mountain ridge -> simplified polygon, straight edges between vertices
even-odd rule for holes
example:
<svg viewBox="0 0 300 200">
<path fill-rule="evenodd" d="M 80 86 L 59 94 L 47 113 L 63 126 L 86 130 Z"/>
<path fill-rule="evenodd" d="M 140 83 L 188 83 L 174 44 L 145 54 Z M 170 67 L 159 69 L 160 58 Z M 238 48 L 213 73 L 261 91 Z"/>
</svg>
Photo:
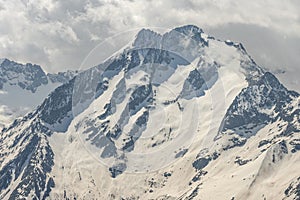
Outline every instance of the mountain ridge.
<svg viewBox="0 0 300 200">
<path fill-rule="evenodd" d="M 71 71 L 61 72 L 54 74 L 46 73 L 39 65 L 31 64 L 32 63 L 23 64 L 7 59 L 1 59 L 0 64 L 0 127 L 7 125 L 12 122 L 15 118 L 22 116 L 40 104 L 45 97 L 55 88 L 73 78 L 78 72 L 76 71 Z"/>
<path fill-rule="evenodd" d="M 101 64 L 79 74 L 66 83 L 58 87 L 33 111 L 1 131 L 0 142 L 1 157 L 0 164 L 0 174 L 6 174 L 7 178 L 0 185 L 1 197 L 7 199 L 30 197 L 38 199 L 88 198 L 127 199 L 196 199 L 200 198 L 235 199 L 281 198 L 286 199 L 299 198 L 299 184 L 297 178 L 300 123 L 299 94 L 288 90 L 272 74 L 261 69 L 247 53 L 241 44 L 227 41 L 219 41 L 205 35 L 200 28 L 191 25 L 176 28 L 162 35 L 144 29 L 133 42 L 133 49 L 127 48 L 118 55 Z M 267 182 L 275 182 L 276 194 L 272 194 L 275 190 Z M 34 179 L 31 174 L 33 169 L 39 172 Z M 22 159 L 14 155 L 17 151 L 22 152 Z M 281 168 L 284 162 L 289 164 L 290 168 Z M 135 179 L 134 183 L 122 185 L 122 183 Z M 35 180 L 42 180 L 37 186 Z M 21 171 L 18 166 L 24 166 Z M 286 174 L 286 178 L 281 177 Z"/>
</svg>

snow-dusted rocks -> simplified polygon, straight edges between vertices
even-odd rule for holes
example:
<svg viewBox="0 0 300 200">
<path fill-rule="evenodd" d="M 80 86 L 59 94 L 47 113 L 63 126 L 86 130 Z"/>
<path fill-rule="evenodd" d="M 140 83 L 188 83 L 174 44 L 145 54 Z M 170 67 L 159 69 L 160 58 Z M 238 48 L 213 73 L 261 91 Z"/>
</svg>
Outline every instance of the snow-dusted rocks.
<svg viewBox="0 0 300 200">
<path fill-rule="evenodd" d="M 73 75 L 61 74 L 56 77 L 45 75 L 45 80 L 64 82 L 52 92 L 35 110 L 3 129 L 0 135 L 0 193 L 2 199 L 16 199 L 26 197 L 32 199 L 184 199 L 299 199 L 299 135 L 300 127 L 299 94 L 288 90 L 270 73 L 262 70 L 247 53 L 242 44 L 229 41 L 220 41 L 208 36 L 197 26 L 188 25 L 159 34 L 147 29 L 141 30 L 129 46 L 103 63 L 80 73 L 70 80 Z M 32 86 L 38 83 L 25 82 Z"/>
<path fill-rule="evenodd" d="M 60 85 L 66 83 L 74 77 L 78 73 L 75 71 L 60 72 L 56 74 L 46 74 L 39 65 L 30 64 L 30 63 L 25 64 L 21 64 L 7 59 L 2 59 L 0 62 L 0 129 L 1 128 L 10 123 L 16 118 L 25 115 L 25 114 L 38 106 L 50 92 Z"/>
</svg>

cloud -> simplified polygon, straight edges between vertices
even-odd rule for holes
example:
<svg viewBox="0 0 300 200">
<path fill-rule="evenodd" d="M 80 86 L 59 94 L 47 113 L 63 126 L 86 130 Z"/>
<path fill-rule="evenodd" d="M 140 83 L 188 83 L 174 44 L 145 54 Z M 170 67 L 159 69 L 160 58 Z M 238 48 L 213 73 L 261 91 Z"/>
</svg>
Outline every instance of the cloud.
<svg viewBox="0 0 300 200">
<path fill-rule="evenodd" d="M 218 0 L 145 0 L 141 1 L 133 0 L 125 0 L 121 1 L 115 0 L 1 0 L 0 5 L 0 57 L 6 57 L 23 62 L 31 62 L 40 64 L 48 71 L 61 71 L 67 68 L 78 68 L 83 60 L 94 47 L 109 37 L 132 29 L 136 30 L 142 27 L 155 27 L 170 28 L 184 24 L 194 24 L 212 33 L 220 32 L 219 37 L 227 36 L 235 40 L 247 41 L 250 51 L 257 52 L 263 47 L 258 43 L 259 39 L 267 33 L 271 38 L 261 54 L 254 57 L 263 60 L 263 64 L 268 64 L 268 59 L 272 61 L 275 55 L 279 65 L 292 66 L 300 60 L 292 60 L 275 48 L 292 49 L 299 50 L 293 41 L 300 41 L 300 18 L 299 14 L 300 6 L 299 1 L 289 0 L 284 1 L 278 0 L 256 0 L 250 1 Z M 280 41 L 276 41 L 279 35 L 287 39 Z M 222 35 L 225 28 L 227 33 Z M 267 54 L 263 59 L 262 54 Z M 257 32 L 251 30 L 262 30 Z M 246 34 L 245 30 L 250 30 Z M 257 43 L 257 46 L 251 44 Z"/>
</svg>

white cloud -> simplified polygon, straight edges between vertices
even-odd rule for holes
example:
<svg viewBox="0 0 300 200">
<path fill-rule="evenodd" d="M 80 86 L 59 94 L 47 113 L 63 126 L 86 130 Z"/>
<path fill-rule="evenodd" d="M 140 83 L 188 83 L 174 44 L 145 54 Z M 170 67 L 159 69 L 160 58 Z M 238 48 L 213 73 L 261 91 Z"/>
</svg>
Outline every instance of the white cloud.
<svg viewBox="0 0 300 200">
<path fill-rule="evenodd" d="M 293 0 L 251 0 L 242 0 L 238 1 L 230 0 L 146 0 L 142 1 L 126 0 L 122 1 L 114 0 L 1 0 L 0 5 L 0 57 L 8 57 L 18 61 L 39 63 L 49 71 L 57 71 L 67 68 L 77 68 L 88 53 L 100 42 L 112 35 L 135 28 L 144 27 L 157 27 L 170 28 L 184 24 L 194 24 L 207 30 L 216 30 L 227 25 L 236 24 L 266 28 L 270 34 L 282 35 L 288 38 L 300 38 L 300 2 Z M 245 35 L 243 39 L 256 39 L 260 36 Z"/>
</svg>

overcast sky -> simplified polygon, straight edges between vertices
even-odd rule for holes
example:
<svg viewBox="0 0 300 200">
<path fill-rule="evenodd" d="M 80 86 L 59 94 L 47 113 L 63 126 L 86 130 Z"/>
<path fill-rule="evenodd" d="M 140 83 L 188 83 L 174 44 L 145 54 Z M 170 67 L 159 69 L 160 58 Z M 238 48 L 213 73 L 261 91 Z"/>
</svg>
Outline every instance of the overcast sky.
<svg viewBox="0 0 300 200">
<path fill-rule="evenodd" d="M 84 59 L 92 49 L 109 37 L 128 31 L 137 30 L 143 27 L 159 27 L 167 29 L 186 24 L 193 24 L 200 27 L 209 34 L 222 39 L 229 39 L 242 42 L 254 59 L 261 65 L 272 70 L 281 69 L 287 70 L 291 74 L 297 77 L 294 82 L 298 80 L 300 68 L 300 0 L 294 0 L 202 0 L 0 0 L 0 57 L 6 57 L 21 62 L 30 62 L 39 64 L 48 72 L 62 71 L 66 69 L 78 69 Z M 129 36 L 123 39 L 128 40 Z"/>
</svg>

